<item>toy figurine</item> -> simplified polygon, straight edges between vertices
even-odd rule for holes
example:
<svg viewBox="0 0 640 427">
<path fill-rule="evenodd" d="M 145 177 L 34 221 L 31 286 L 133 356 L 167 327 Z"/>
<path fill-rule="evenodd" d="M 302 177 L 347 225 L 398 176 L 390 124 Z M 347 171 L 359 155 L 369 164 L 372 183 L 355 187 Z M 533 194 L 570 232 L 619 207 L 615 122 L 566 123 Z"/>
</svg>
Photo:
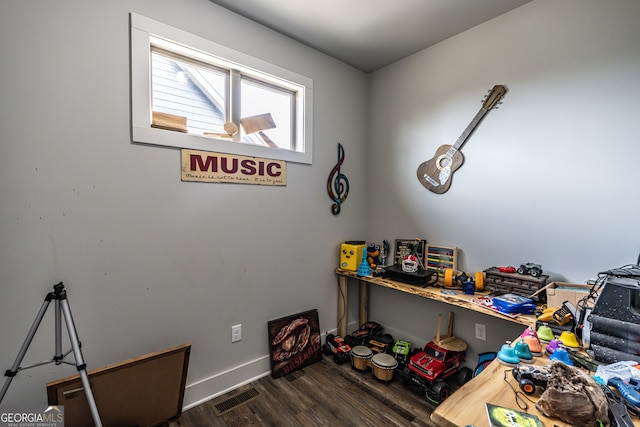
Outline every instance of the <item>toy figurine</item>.
<svg viewBox="0 0 640 427">
<path fill-rule="evenodd" d="M 380 258 L 380 245 L 374 243 L 370 243 L 367 248 L 367 260 L 369 264 L 372 271 L 376 271 L 377 267 L 381 263 Z"/>
<path fill-rule="evenodd" d="M 381 266 L 384 267 L 387 265 L 387 261 L 390 250 L 390 244 L 387 240 L 383 240 L 383 244 L 381 252 Z"/>
</svg>

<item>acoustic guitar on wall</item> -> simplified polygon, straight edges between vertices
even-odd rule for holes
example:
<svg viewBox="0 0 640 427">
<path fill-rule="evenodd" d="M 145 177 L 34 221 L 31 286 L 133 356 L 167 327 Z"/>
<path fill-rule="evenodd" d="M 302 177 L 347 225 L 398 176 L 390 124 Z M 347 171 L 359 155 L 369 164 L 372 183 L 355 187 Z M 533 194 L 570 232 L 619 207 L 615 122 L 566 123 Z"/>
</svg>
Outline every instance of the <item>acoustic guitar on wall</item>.
<svg viewBox="0 0 640 427">
<path fill-rule="evenodd" d="M 421 164 L 417 170 L 417 177 L 423 186 L 434 193 L 441 194 L 447 191 L 451 185 L 452 175 L 462 164 L 465 159 L 459 150 L 482 120 L 488 111 L 494 108 L 506 93 L 508 89 L 503 85 L 495 85 L 489 92 L 484 101 L 482 107 L 471 122 L 460 136 L 454 145 L 442 145 L 437 149 L 433 158 Z"/>
</svg>

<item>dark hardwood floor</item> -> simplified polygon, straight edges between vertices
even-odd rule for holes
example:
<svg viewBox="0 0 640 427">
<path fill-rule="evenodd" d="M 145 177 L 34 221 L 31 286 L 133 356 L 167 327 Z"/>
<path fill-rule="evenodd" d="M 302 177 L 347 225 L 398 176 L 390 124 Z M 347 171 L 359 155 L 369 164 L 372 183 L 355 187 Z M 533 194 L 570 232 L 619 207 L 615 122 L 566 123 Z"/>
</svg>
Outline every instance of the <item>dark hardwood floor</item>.
<svg viewBox="0 0 640 427">
<path fill-rule="evenodd" d="M 268 376 L 203 404 L 183 412 L 179 418 L 170 422 L 169 427 L 189 427 L 196 426 L 227 427 L 245 425 L 268 426 L 424 426 L 437 426 L 429 419 L 434 406 L 426 400 L 424 393 L 406 384 L 396 375 L 387 385 L 375 378 L 370 370 L 364 373 L 352 369 L 350 364 L 336 365 L 331 357 L 323 356 L 322 360 L 286 376 L 275 379 Z M 258 390 L 258 396 L 219 416 L 214 409 L 222 401 L 253 389 Z"/>
</svg>

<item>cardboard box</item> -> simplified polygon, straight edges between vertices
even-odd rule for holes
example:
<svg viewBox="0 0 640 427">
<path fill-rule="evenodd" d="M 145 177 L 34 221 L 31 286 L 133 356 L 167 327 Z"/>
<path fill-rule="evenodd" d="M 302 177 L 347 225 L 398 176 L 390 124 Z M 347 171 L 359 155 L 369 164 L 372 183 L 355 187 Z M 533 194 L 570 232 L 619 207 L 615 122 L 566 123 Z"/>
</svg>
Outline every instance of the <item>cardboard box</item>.
<svg viewBox="0 0 640 427">
<path fill-rule="evenodd" d="M 547 306 L 552 307 L 561 308 L 564 301 L 568 301 L 575 307 L 577 307 L 579 301 L 590 294 L 588 293 L 592 290 L 593 286 L 588 284 L 576 284 L 561 282 L 551 282 L 546 289 L 547 299 Z"/>
</svg>

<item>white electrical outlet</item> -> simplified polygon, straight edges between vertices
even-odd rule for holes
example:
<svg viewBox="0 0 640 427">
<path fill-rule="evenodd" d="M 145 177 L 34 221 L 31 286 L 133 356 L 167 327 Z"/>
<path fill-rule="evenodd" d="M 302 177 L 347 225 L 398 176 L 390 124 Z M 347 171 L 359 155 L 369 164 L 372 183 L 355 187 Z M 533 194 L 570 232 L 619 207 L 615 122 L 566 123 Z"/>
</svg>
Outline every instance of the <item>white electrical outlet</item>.
<svg viewBox="0 0 640 427">
<path fill-rule="evenodd" d="M 243 325 L 240 324 L 232 326 L 231 338 L 231 342 L 237 342 L 241 340 L 241 334 L 242 326 Z"/>
<path fill-rule="evenodd" d="M 475 326 L 475 333 L 476 339 L 486 341 L 486 325 L 476 323 Z"/>
</svg>

